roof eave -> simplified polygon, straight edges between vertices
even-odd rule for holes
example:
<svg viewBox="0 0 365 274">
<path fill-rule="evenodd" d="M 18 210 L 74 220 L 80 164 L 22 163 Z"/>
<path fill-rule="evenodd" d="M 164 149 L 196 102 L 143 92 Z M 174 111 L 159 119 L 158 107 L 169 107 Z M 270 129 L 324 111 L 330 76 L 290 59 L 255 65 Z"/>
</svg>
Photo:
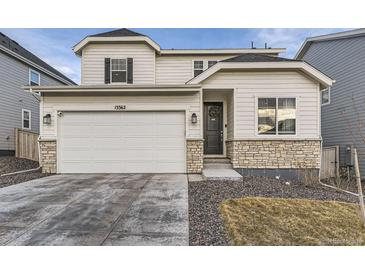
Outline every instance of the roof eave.
<svg viewBox="0 0 365 274">
<path fill-rule="evenodd" d="M 343 39 L 361 36 L 365 36 L 365 28 L 361 28 L 359 29 L 358 29 L 329 34 L 311 37 L 308 37 L 304 42 L 300 48 L 295 56 L 295 59 L 301 59 L 304 55 L 312 43 L 315 42 L 328 41 L 332 40 Z"/>
<path fill-rule="evenodd" d="M 76 85 L 76 83 L 72 81 L 70 81 L 58 75 L 39 65 L 20 55 L 5 47 L 1 45 L 0 46 L 0 50 L 1 50 L 7 54 L 21 61 L 22 62 L 26 63 L 31 66 L 40 71 L 57 80 L 65 84 L 66 85 Z"/>
</svg>

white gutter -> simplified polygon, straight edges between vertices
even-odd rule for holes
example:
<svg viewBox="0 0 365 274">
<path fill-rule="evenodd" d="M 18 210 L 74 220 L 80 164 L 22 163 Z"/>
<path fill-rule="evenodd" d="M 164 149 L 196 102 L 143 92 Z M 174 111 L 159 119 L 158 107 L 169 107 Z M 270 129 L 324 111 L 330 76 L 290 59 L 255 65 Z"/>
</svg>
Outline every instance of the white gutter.
<svg viewBox="0 0 365 274">
<path fill-rule="evenodd" d="M 136 85 L 132 86 L 126 85 L 127 86 L 105 85 L 94 85 L 96 86 L 88 85 L 84 85 L 82 86 L 25 86 L 21 87 L 26 91 L 33 92 L 49 93 L 78 92 L 82 93 L 91 92 L 172 92 L 176 91 L 181 92 L 192 92 L 199 91 L 202 85 L 175 85 L 177 86 L 169 85 L 152 86 L 140 85 Z"/>
<path fill-rule="evenodd" d="M 285 52 L 286 48 L 268 49 L 254 49 L 240 48 L 237 48 L 233 49 L 163 49 L 160 51 L 160 55 L 227 55 L 246 54 L 250 53 L 255 54 L 276 54 L 276 55 L 280 53 Z"/>
</svg>

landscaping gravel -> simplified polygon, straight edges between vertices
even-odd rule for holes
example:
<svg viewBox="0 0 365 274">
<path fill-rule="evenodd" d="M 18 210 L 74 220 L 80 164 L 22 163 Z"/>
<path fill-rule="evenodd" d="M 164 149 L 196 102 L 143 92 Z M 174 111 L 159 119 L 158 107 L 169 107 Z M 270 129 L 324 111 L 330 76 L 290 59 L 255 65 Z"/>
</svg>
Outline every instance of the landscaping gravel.
<svg viewBox="0 0 365 274">
<path fill-rule="evenodd" d="M 36 168 L 40 165 L 39 164 L 38 162 L 26 159 L 18 158 L 10 156 L 3 156 L 1 157 L 0 158 L 0 175 L 3 174 L 10 173 L 18 171 L 31 169 Z"/>
<path fill-rule="evenodd" d="M 39 163 L 35 161 L 8 156 L 2 156 L 0 159 L 0 175 L 13 172 L 31 169 L 37 168 L 39 165 Z M 49 176 L 48 174 L 43 174 L 39 171 L 30 172 L 13 175 L 4 176 L 0 176 L 0 188 L 24 182 L 42 177 Z"/>
<path fill-rule="evenodd" d="M 231 245 L 225 232 L 224 225 L 219 210 L 219 206 L 222 201 L 233 198 L 262 196 L 261 197 L 296 198 L 300 198 L 322 200 L 332 200 L 348 202 L 358 202 L 357 197 L 352 195 L 337 191 L 317 184 L 308 186 L 298 182 L 290 182 L 288 184 L 284 181 L 263 177 L 244 177 L 242 181 L 211 181 L 189 182 L 189 245 Z"/>
</svg>

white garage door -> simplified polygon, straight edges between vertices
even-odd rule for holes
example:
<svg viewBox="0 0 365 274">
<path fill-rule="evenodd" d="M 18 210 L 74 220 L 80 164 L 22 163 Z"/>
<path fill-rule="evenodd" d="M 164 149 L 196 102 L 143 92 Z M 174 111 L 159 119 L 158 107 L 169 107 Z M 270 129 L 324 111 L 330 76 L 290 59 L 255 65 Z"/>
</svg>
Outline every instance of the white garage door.
<svg viewBox="0 0 365 274">
<path fill-rule="evenodd" d="M 185 116 L 183 112 L 64 112 L 62 117 L 59 117 L 58 126 L 58 172 L 63 173 L 185 173 Z"/>
</svg>

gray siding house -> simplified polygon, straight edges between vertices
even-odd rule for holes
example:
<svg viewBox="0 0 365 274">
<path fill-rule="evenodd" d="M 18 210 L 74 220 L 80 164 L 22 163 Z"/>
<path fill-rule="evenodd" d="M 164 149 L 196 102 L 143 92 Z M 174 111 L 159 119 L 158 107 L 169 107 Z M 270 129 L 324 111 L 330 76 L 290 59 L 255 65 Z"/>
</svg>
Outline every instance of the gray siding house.
<svg viewBox="0 0 365 274">
<path fill-rule="evenodd" d="M 358 29 L 356 30 L 309 38 L 304 43 L 297 54 L 296 59 L 303 60 L 312 65 L 336 81 L 334 85 L 328 89 L 322 91 L 322 106 L 321 111 L 323 147 L 339 145 L 340 148 L 339 153 L 340 167 L 345 166 L 346 147 L 352 145 L 357 148 L 358 152 L 361 173 L 363 178 L 365 177 L 365 29 Z"/>
<path fill-rule="evenodd" d="M 74 82 L 22 47 L 19 44 L 0 32 L 0 155 L 13 155 L 15 148 L 15 128 L 20 128 L 34 132 L 39 133 L 39 95 L 24 92 L 21 86 L 30 85 L 74 85 Z"/>
</svg>

